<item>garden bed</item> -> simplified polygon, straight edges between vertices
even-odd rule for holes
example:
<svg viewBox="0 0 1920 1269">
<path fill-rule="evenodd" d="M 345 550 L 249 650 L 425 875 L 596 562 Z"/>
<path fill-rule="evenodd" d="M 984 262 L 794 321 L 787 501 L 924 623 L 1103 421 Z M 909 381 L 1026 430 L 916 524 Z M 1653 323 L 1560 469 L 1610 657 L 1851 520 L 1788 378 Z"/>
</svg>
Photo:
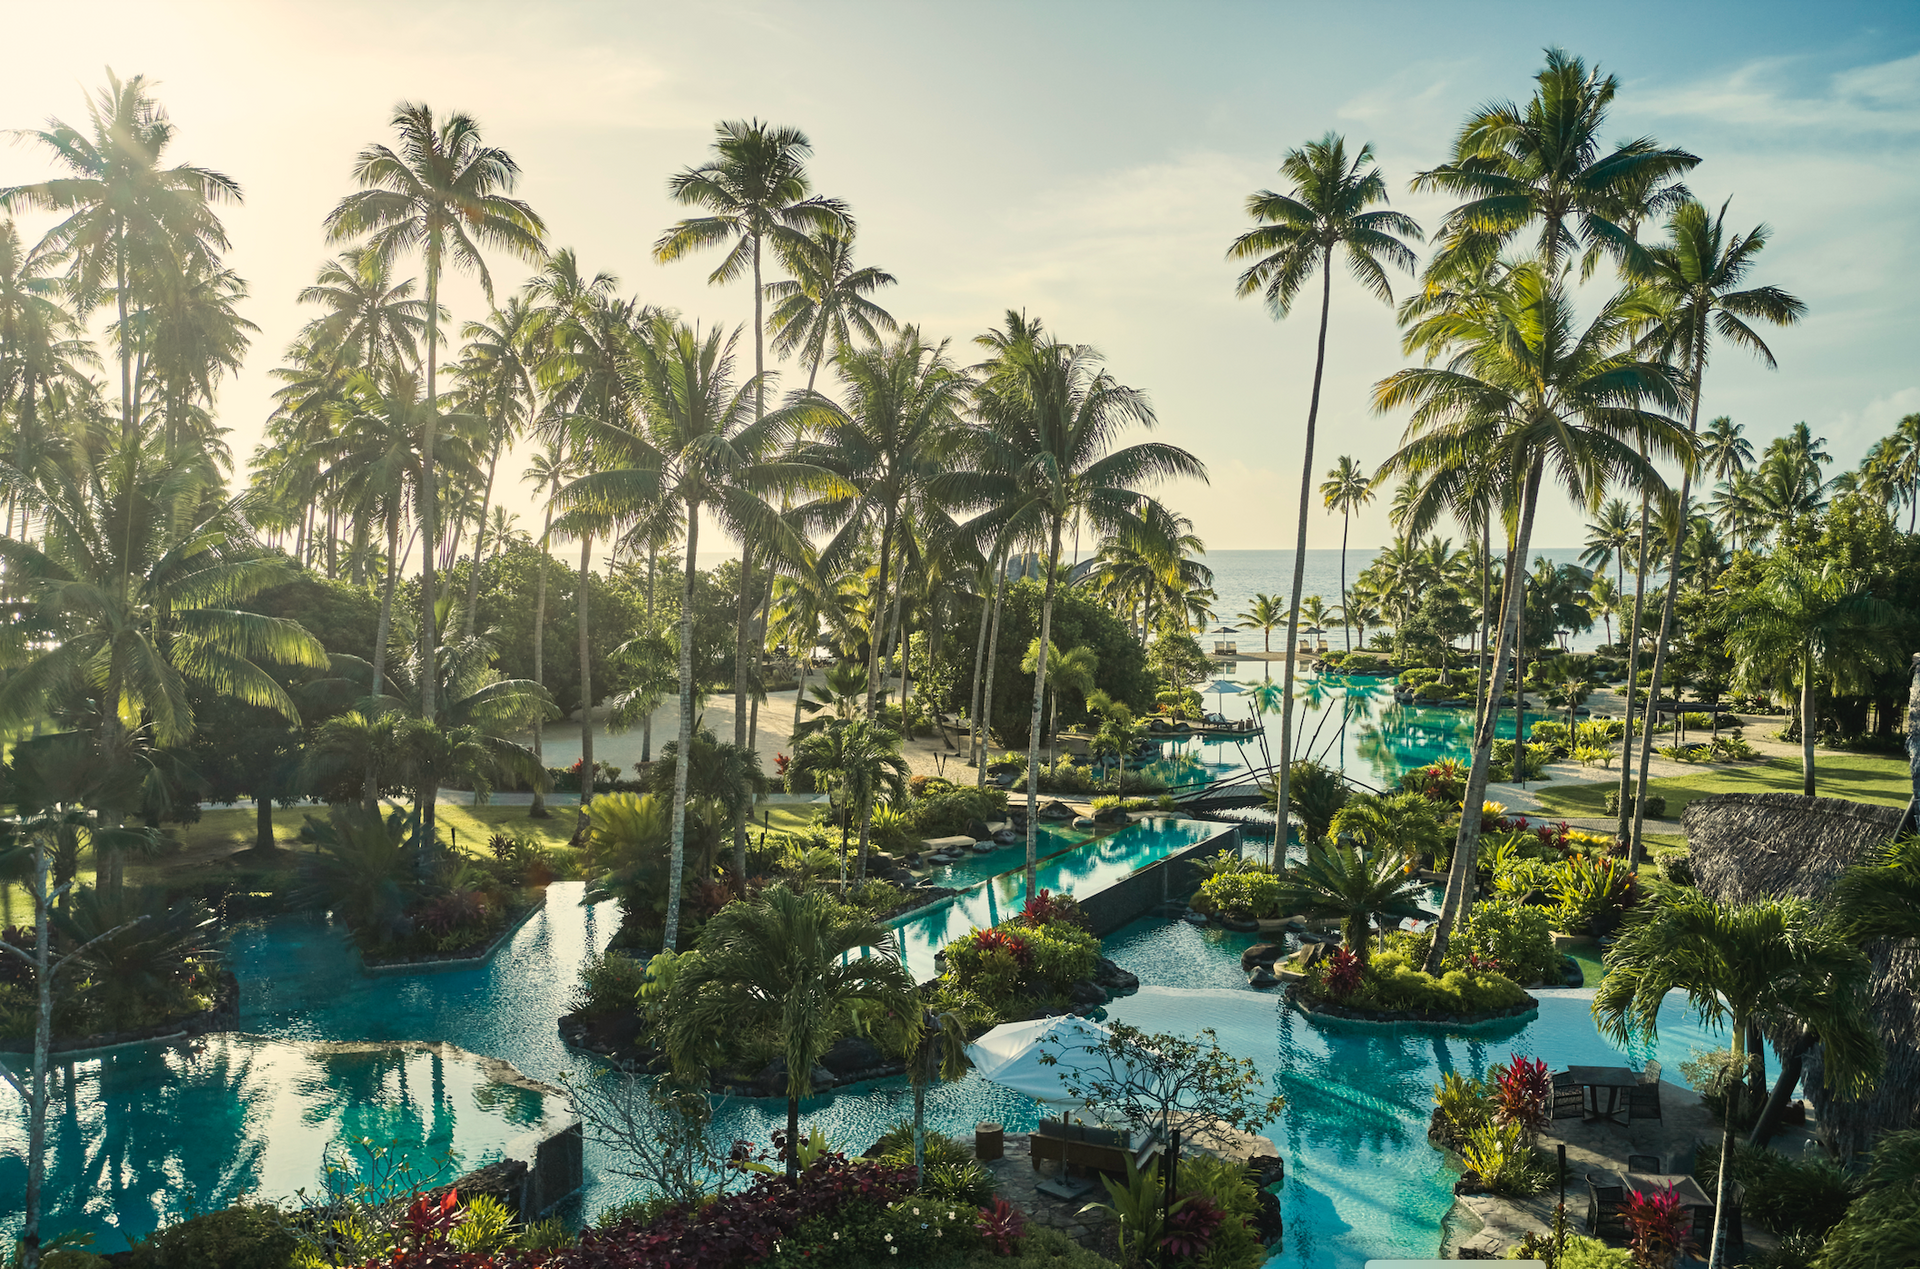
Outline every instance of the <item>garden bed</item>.
<svg viewBox="0 0 1920 1269">
<path fill-rule="evenodd" d="M 1295 986 L 1288 987 L 1288 998 L 1294 1006 L 1311 1019 L 1318 1020 L 1324 1018 L 1369 1024 L 1414 1025 L 1452 1027 L 1473 1026 L 1531 1016 L 1538 1011 L 1539 1001 L 1529 994 L 1522 1003 L 1471 1014 L 1442 1013 L 1408 1010 L 1372 1010 L 1341 1005 L 1306 995 Z"/>
<path fill-rule="evenodd" d="M 214 1003 L 208 1008 L 135 1028 L 76 1036 L 54 1038 L 49 1049 L 50 1054 L 60 1056 L 159 1041 L 169 1041 L 237 1027 L 239 991 L 236 976 L 229 970 L 223 969 L 219 971 Z M 10 1055 L 32 1052 L 30 1039 L 27 1048 L 0 1050 Z"/>
<path fill-rule="evenodd" d="M 510 938 L 532 915 L 545 905 L 546 891 L 542 888 L 526 906 L 509 914 L 506 925 L 495 934 L 467 946 L 443 952 L 420 953 L 395 957 L 378 957 L 363 952 L 362 961 L 365 972 L 375 974 L 430 972 L 478 967 L 485 964 L 504 942 Z"/>
</svg>

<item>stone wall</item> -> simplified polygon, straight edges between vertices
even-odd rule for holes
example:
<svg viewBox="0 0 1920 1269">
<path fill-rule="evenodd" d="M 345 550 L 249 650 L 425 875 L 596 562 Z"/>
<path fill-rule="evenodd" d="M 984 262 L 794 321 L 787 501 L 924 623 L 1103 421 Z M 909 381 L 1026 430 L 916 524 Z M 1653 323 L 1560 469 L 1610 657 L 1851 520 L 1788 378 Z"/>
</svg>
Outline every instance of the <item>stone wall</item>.
<svg viewBox="0 0 1920 1269">
<path fill-rule="evenodd" d="M 532 1133 L 516 1139 L 505 1146 L 503 1159 L 461 1177 L 453 1186 L 464 1199 L 483 1194 L 501 1202 L 523 1222 L 535 1221 L 581 1187 L 584 1181 L 583 1140 L 582 1126 L 576 1119 L 551 1133 Z"/>
</svg>

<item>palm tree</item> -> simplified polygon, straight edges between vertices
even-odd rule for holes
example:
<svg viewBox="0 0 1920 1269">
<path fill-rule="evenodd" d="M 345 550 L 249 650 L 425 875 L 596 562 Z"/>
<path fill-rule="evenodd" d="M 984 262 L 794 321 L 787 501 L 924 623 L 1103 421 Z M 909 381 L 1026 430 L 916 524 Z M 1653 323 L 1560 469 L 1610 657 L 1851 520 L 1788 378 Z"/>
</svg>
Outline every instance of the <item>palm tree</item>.
<svg viewBox="0 0 1920 1269">
<path fill-rule="evenodd" d="M 668 795 L 680 779 L 681 753 L 689 754 L 686 777 L 689 806 L 702 826 L 700 863 L 695 875 L 710 878 L 715 870 L 719 849 L 731 827 L 749 813 L 755 799 L 771 787 L 755 752 L 718 739 L 709 729 L 694 730 L 689 746 L 684 751 L 673 741 L 663 747 L 661 760 L 648 769 L 648 787 L 655 796 Z"/>
<path fill-rule="evenodd" d="M 527 204 L 507 196 L 517 182 L 519 167 L 505 150 L 484 145 L 474 118 L 456 111 L 437 124 L 430 106 L 404 101 L 396 106 L 391 122 L 399 138 L 399 151 L 375 142 L 357 156 L 353 175 L 361 189 L 343 198 L 325 219 L 328 241 L 340 242 L 366 235 L 365 253 L 387 266 L 400 255 L 418 248 L 423 253 L 426 273 L 426 426 L 422 439 L 419 511 L 422 551 L 420 634 L 422 662 L 432 662 L 437 634 L 434 570 L 437 547 L 436 422 L 440 412 L 437 385 L 441 278 L 445 263 L 477 273 L 490 304 L 494 290 L 481 248 L 503 249 L 530 260 L 542 257 L 545 225 Z M 434 707 L 430 679 L 422 701 L 423 717 L 431 717 Z"/>
<path fill-rule="evenodd" d="M 1334 253 L 1342 247 L 1348 267 L 1369 293 L 1391 305 L 1391 290 L 1382 261 L 1412 272 L 1414 255 L 1401 238 L 1421 239 L 1419 225 L 1401 212 L 1366 209 L 1389 200 L 1369 143 L 1348 161 L 1344 139 L 1330 132 L 1323 139 L 1287 153 L 1280 170 L 1295 186 L 1289 195 L 1263 190 L 1248 197 L 1247 211 L 1260 227 L 1240 235 L 1229 250 L 1229 258 L 1254 261 L 1239 277 L 1238 295 L 1263 294 L 1275 320 L 1288 316 L 1301 289 L 1318 270 L 1322 283 L 1322 300 L 1314 375 L 1303 442 L 1304 455 L 1289 607 L 1277 793 L 1280 806 L 1287 806 L 1287 785 L 1292 759 L 1292 694 L 1296 670 L 1300 603 L 1303 585 L 1318 406 L 1324 369 Z M 1275 852 L 1284 852 L 1284 834 L 1276 834 Z"/>
<path fill-rule="evenodd" d="M 699 938 L 699 956 L 676 976 L 664 1014 L 668 1018 L 667 1049 L 676 1071 L 691 1078 L 722 1062 L 726 1037 L 770 1035 L 779 1037 L 787 1068 L 787 1169 L 789 1180 L 798 1175 L 799 1101 L 812 1093 L 812 1070 L 843 1028 L 851 1010 L 862 1007 L 917 1023 L 921 1015 L 911 979 L 895 952 L 894 931 L 818 889 L 799 895 L 778 883 L 754 897 L 730 904 L 704 925 Z"/>
<path fill-rule="evenodd" d="M 897 806 L 905 801 L 910 768 L 900 751 L 900 734 L 872 719 L 858 717 L 831 721 L 822 729 L 803 737 L 796 748 L 796 758 L 804 758 L 810 767 L 821 774 L 835 792 L 844 814 L 841 852 L 843 883 L 845 878 L 846 839 L 854 822 L 859 824 L 857 879 L 865 879 L 872 812 L 883 801 Z"/>
<path fill-rule="evenodd" d="M 330 351 L 334 366 L 376 370 L 388 364 L 419 361 L 418 343 L 428 324 L 425 301 L 415 297 L 415 280 L 392 281 L 392 261 L 361 248 L 350 248 L 321 266 L 314 285 L 301 290 L 297 301 L 321 305 L 325 311 L 302 328 L 303 340 Z"/>
<path fill-rule="evenodd" d="M 1902 416 L 1892 433 L 1875 442 L 1869 449 L 1860 469 L 1866 491 L 1896 507 L 1903 501 L 1909 505 L 1909 534 L 1914 531 L 1916 517 L 1920 517 L 1920 412 Z"/>
<path fill-rule="evenodd" d="M 1601 252 L 1628 257 L 1635 251 L 1634 233 L 1642 218 L 1686 195 L 1676 181 L 1700 161 L 1696 156 L 1641 137 L 1603 153 L 1600 137 L 1619 80 L 1558 49 L 1549 49 L 1533 95 L 1523 107 L 1509 101 L 1482 106 L 1468 117 L 1456 139 L 1452 161 L 1418 175 L 1412 188 L 1452 193 L 1466 200 L 1449 214 L 1439 236 L 1442 247 L 1428 267 L 1433 280 L 1450 280 L 1473 275 L 1498 256 L 1499 250 L 1536 221 L 1540 227 L 1538 258 L 1545 273 L 1557 279 L 1569 249 L 1583 247 L 1589 274 Z"/>
<path fill-rule="evenodd" d="M 1373 482 L 1354 458 L 1343 455 L 1319 488 L 1326 509 L 1340 513 L 1343 518 L 1341 557 L 1341 607 L 1343 612 L 1351 600 L 1347 582 L 1346 556 L 1351 514 L 1372 501 L 1374 497 Z M 1347 652 L 1352 652 L 1352 627 L 1344 623 Z"/>
<path fill-rule="evenodd" d="M 1489 454 L 1498 467 L 1519 477 L 1508 566 L 1517 581 L 1529 548 L 1539 495 L 1549 468 L 1577 504 L 1589 504 L 1611 480 L 1623 477 L 1653 484 L 1660 478 L 1641 450 L 1664 456 L 1690 456 L 1689 438 L 1671 419 L 1644 406 L 1677 407 L 1682 393 L 1669 366 L 1639 359 L 1626 344 L 1633 330 L 1650 315 L 1643 299 L 1630 291 L 1607 300 L 1583 330 L 1577 325 L 1563 287 L 1536 264 L 1513 268 L 1494 307 L 1433 317 L 1432 338 L 1454 351 L 1447 366 L 1406 368 L 1376 385 L 1375 408 L 1413 407 L 1408 439 L 1386 468 L 1414 473 L 1453 461 L 1466 452 Z M 1464 913 L 1477 862 L 1480 815 L 1463 815 L 1445 905 L 1436 927 L 1430 973 L 1443 961 L 1453 923 Z M 1522 585 L 1502 587 L 1500 633 L 1488 679 L 1488 718 L 1496 711 L 1520 632 Z M 1476 809 L 1484 799 L 1494 728 L 1485 725 L 1477 732 L 1464 805 Z"/>
<path fill-rule="evenodd" d="M 44 241 L 31 249 L 23 249 L 16 226 L 10 221 L 0 222 L 0 411 L 11 409 L 13 427 L 5 442 L 4 458 L 20 475 L 32 478 L 51 455 L 55 439 L 40 417 L 41 404 L 64 385 L 77 386 L 89 383 L 84 370 L 100 361 L 76 316 L 60 301 L 62 282 L 52 274 L 63 258 L 55 245 Z M 19 499 L 10 495 L 0 534 L 13 535 L 13 510 Z M 17 536 L 27 538 L 29 522 L 24 516 Z"/>
<path fill-rule="evenodd" d="M 766 457 L 790 419 L 780 414 L 754 421 L 753 384 L 734 386 L 734 349 L 739 335 L 716 328 L 706 333 L 664 314 L 652 314 L 633 333 L 626 387 L 645 426 L 600 422 L 596 429 L 598 466 L 562 490 L 556 499 L 564 506 L 594 507 L 615 515 L 640 517 L 642 531 L 660 531 L 671 519 L 685 518 L 685 554 L 679 638 L 679 752 L 690 746 L 693 720 L 693 628 L 699 524 L 703 510 L 718 516 L 722 526 L 744 542 L 746 533 L 798 556 L 804 549 L 793 529 L 761 498 L 763 493 L 819 476 L 816 470 Z M 686 766 L 678 766 L 674 793 L 668 909 L 663 946 L 676 949 L 685 844 Z M 744 879 L 744 833 L 736 833 L 736 874 Z"/>
<path fill-rule="evenodd" d="M 893 275 L 871 266 L 855 268 L 852 262 L 854 230 L 850 219 L 816 229 L 788 242 L 785 262 L 795 278 L 766 284 L 765 297 L 775 305 L 769 319 L 775 352 L 783 356 L 801 354 L 810 365 L 806 393 L 812 394 L 819 369 L 829 352 L 850 345 L 856 332 L 873 345 L 899 328 L 893 316 L 868 297 L 874 290 L 897 283 Z"/>
<path fill-rule="evenodd" d="M 1694 889 L 1656 885 L 1653 899 L 1635 909 L 1606 955 L 1606 971 L 1591 1008 L 1601 1031 L 1617 1043 L 1656 1037 L 1660 1006 L 1670 992 L 1684 992 L 1691 1010 L 1706 1024 L 1726 1024 L 1736 1066 L 1761 1057 L 1745 1050 L 1750 1028 L 1791 1026 L 1813 1032 L 1822 1042 L 1824 1078 L 1830 1091 L 1857 1094 L 1869 1086 L 1883 1059 L 1866 1008 L 1870 969 L 1866 957 L 1799 899 L 1771 899 L 1739 906 L 1719 904 Z M 1729 1089 L 1715 1199 L 1716 1220 L 1709 1269 L 1724 1255 L 1722 1222 L 1739 1084 Z"/>
<path fill-rule="evenodd" d="M 561 487 L 581 473 L 566 457 L 564 441 L 556 441 L 543 452 L 533 456 L 523 479 L 534 485 L 545 508 L 543 530 L 539 543 L 540 557 L 537 577 L 533 637 L 533 680 L 544 688 L 544 635 L 555 504 L 555 499 Z M 548 818 L 543 786 L 536 784 L 530 818 Z M 537 758 L 543 755 L 542 720 L 536 718 L 532 725 L 532 748 Z"/>
<path fill-rule="evenodd" d="M 151 97 L 144 75 L 122 81 L 108 69 L 108 87 L 88 102 L 91 136 L 55 118 L 45 130 L 24 133 L 46 146 L 71 176 L 0 190 L 0 208 L 54 211 L 66 216 L 46 237 L 71 261 L 70 288 L 84 314 L 109 286 L 113 289 L 118 315 L 123 440 L 133 437 L 137 427 L 132 342 L 126 337 L 134 288 L 160 264 L 195 256 L 211 260 L 230 245 L 212 204 L 242 201 L 239 183 L 214 170 L 184 165 L 164 169 L 159 165 L 176 132 L 162 107 Z"/>
<path fill-rule="evenodd" d="M 1287 611 L 1281 599 L 1264 593 L 1256 593 L 1252 605 L 1240 614 L 1239 627 L 1243 629 L 1259 629 L 1264 633 L 1264 651 L 1271 653 L 1271 632 L 1274 628 L 1288 623 Z"/>
<path fill-rule="evenodd" d="M 1397 849 L 1366 852 L 1349 845 L 1309 842 L 1306 861 L 1285 873 L 1280 882 L 1280 902 L 1284 910 L 1343 919 L 1343 943 L 1364 965 L 1370 958 L 1370 929 L 1377 921 L 1383 948 L 1390 920 L 1396 926 L 1401 919 L 1418 919 L 1424 915 L 1419 903 L 1425 887 L 1409 868 L 1409 857 Z"/>
<path fill-rule="evenodd" d="M 1798 687 L 1804 796 L 1815 795 L 1814 743 L 1818 733 L 1817 694 L 1821 680 L 1831 680 L 1837 688 L 1863 688 L 1873 669 L 1889 667 L 1897 654 L 1883 638 L 1905 614 L 1852 580 L 1832 561 L 1818 568 L 1779 549 L 1766 559 L 1760 586 L 1734 599 L 1736 616 L 1726 643 L 1739 664 L 1739 676 L 1754 689 Z"/>
<path fill-rule="evenodd" d="M 1009 311 L 1006 329 L 987 332 L 976 341 L 995 351 L 974 396 L 981 427 L 973 434 L 980 470 L 952 481 L 947 487 L 956 502 L 989 507 L 967 526 L 975 541 L 1010 542 L 1018 538 L 1046 543 L 1038 659 L 1029 731 L 1026 886 L 1029 896 L 1036 890 L 1038 758 L 1053 604 L 1059 583 L 1062 536 L 1067 523 L 1079 516 L 1098 534 L 1114 535 L 1172 523 L 1175 517 L 1139 490 L 1142 485 L 1181 475 L 1205 481 L 1205 465 L 1184 449 L 1154 441 L 1113 449 L 1119 434 L 1131 424 L 1152 428 L 1156 421 L 1144 394 L 1115 382 L 1097 363 L 1100 354 L 1088 346 L 1066 344 L 1042 334 L 1041 324 Z"/>
<path fill-rule="evenodd" d="M 1752 446 L 1743 436 L 1744 428 L 1727 416 L 1719 416 L 1710 421 L 1701 434 L 1700 457 L 1702 473 L 1706 479 L 1728 480 L 1744 472 L 1754 461 Z"/>
<path fill-rule="evenodd" d="M 1060 697 L 1063 691 L 1078 692 L 1083 698 L 1095 688 L 1099 659 L 1093 649 L 1081 646 L 1062 651 L 1050 645 L 1046 655 L 1046 685 L 1051 694 L 1051 705 L 1046 731 L 1048 739 L 1050 760 L 1057 761 L 1057 722 Z M 1039 643 L 1037 637 L 1024 655 L 1021 668 L 1024 673 L 1037 673 L 1041 659 Z"/>
<path fill-rule="evenodd" d="M 1630 271 L 1641 278 L 1658 298 L 1663 310 L 1651 340 L 1661 355 L 1681 368 L 1686 380 L 1690 433 L 1698 434 L 1704 372 L 1713 335 L 1750 350 L 1770 368 L 1777 367 L 1772 352 L 1750 323 L 1764 321 L 1780 327 L 1797 323 L 1806 308 L 1800 300 L 1773 285 L 1741 288 L 1768 240 L 1769 230 L 1762 224 L 1745 235 L 1726 234 L 1726 203 L 1716 216 L 1690 197 L 1675 208 L 1668 222 L 1669 241 L 1635 256 Z M 1670 562 L 1641 740 L 1639 795 L 1635 802 L 1631 857 L 1636 867 L 1640 859 L 1644 803 L 1652 750 L 1653 727 L 1665 665 L 1684 551 L 1690 526 L 1692 464 L 1684 465 L 1670 540 Z"/>
<path fill-rule="evenodd" d="M 1840 929 L 1858 945 L 1887 939 L 1899 945 L 1920 941 L 1920 838 L 1910 834 L 1870 852 L 1860 863 L 1844 871 L 1836 880 L 1830 898 L 1833 916 Z"/>
<path fill-rule="evenodd" d="M 487 468 L 462 621 L 463 635 L 473 632 L 482 561 L 488 536 L 487 516 L 500 454 L 515 444 L 537 411 L 535 331 L 541 316 L 525 297 L 510 297 L 504 309 L 495 309 L 486 321 L 469 322 L 461 332 L 467 344 L 459 369 L 470 411 L 485 420 L 487 429 Z M 494 539 L 497 555 L 499 534 Z"/>
<path fill-rule="evenodd" d="M 1354 795 L 1333 817 L 1330 827 L 1336 837 L 1351 837 L 1375 853 L 1396 852 L 1413 861 L 1432 855 L 1443 842 L 1445 830 L 1434 803 L 1423 795 L 1415 793 L 1380 795 L 1362 793 Z"/>
<path fill-rule="evenodd" d="M 1610 563 L 1616 568 L 1616 587 L 1624 590 L 1624 560 L 1638 538 L 1628 505 L 1621 498 L 1611 498 L 1604 504 L 1595 522 L 1588 524 L 1586 542 L 1579 558 L 1580 562 L 1596 572 L 1602 572 Z"/>
<path fill-rule="evenodd" d="M 842 488 L 809 506 L 810 519 L 837 532 L 819 551 L 819 567 L 829 573 L 843 566 L 877 529 L 879 540 L 878 575 L 870 594 L 874 614 L 869 642 L 867 713 L 872 717 L 882 677 L 881 654 L 887 631 L 896 623 L 905 588 L 897 584 L 909 538 L 908 521 L 938 518 L 936 484 L 957 459 L 965 436 L 961 420 L 967 383 L 946 356 L 946 343 L 927 344 L 916 327 L 908 326 L 892 342 L 859 349 L 843 345 L 835 356 L 835 367 L 844 387 L 845 406 L 810 397 L 800 406 L 802 423 L 820 439 L 796 448 L 794 459 L 835 474 Z"/>
<path fill-rule="evenodd" d="M 1607 643 L 1611 646 L 1611 619 L 1619 610 L 1622 600 L 1620 592 L 1613 582 L 1601 574 L 1593 577 L 1581 602 L 1591 618 L 1596 618 L 1603 621 Z"/>
<path fill-rule="evenodd" d="M 0 689 L 0 729 L 14 731 L 50 717 L 85 734 L 108 766 L 124 768 L 141 763 L 152 748 L 185 745 L 196 727 L 189 686 L 300 720 L 292 698 L 261 663 L 307 668 L 329 665 L 320 642 L 294 621 L 239 610 L 238 604 L 289 577 L 284 564 L 254 554 L 213 489 L 213 474 L 198 462 L 142 469 L 138 442 L 106 471 L 76 461 L 49 472 L 40 484 L 15 488 L 47 523 L 45 548 L 0 536 L 0 559 L 40 627 L 58 634 L 33 646 Z M 106 890 L 120 886 L 117 855 L 102 867 Z"/>
</svg>

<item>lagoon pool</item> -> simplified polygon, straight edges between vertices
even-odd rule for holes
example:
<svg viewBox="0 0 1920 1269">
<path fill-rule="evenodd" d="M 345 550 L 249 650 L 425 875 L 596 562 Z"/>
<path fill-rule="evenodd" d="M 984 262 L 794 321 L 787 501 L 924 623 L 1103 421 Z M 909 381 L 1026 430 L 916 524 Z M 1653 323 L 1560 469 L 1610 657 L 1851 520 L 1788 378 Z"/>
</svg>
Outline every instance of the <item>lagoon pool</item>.
<svg viewBox="0 0 1920 1269">
<path fill-rule="evenodd" d="M 106 1251 L 166 1219 L 253 1193 L 275 1196 L 313 1185 L 322 1147 L 361 1136 L 389 1139 L 431 1154 L 455 1152 L 468 1167 L 555 1111 L 548 1099 L 483 1084 L 478 1065 L 418 1045 L 359 1054 L 334 1052 L 313 1041 L 437 1041 L 510 1062 L 538 1082 L 592 1077 L 592 1060 L 566 1049 L 556 1034 L 582 959 L 603 947 L 617 921 L 609 909 L 579 906 L 581 883 L 555 883 L 544 905 L 486 967 L 433 974 L 367 977 L 341 931 L 307 918 L 282 918 L 239 932 L 232 945 L 245 1035 L 211 1038 L 200 1053 L 155 1046 L 64 1064 L 51 1137 L 56 1158 L 49 1231 L 90 1229 Z M 1447 1068 L 1474 1073 L 1518 1050 L 1553 1064 L 1618 1061 L 1619 1052 L 1594 1032 L 1584 992 L 1543 992 L 1539 1018 L 1472 1035 L 1406 1030 L 1322 1030 L 1272 996 L 1245 988 L 1237 956 L 1254 937 L 1147 918 L 1108 938 L 1107 953 L 1142 977 L 1143 990 L 1109 1005 L 1110 1016 L 1150 1030 L 1190 1033 L 1207 1026 L 1291 1100 L 1268 1133 L 1287 1159 L 1285 1247 L 1271 1263 L 1291 1269 L 1357 1269 L 1369 1257 L 1433 1255 L 1450 1198 L 1451 1174 L 1424 1138 L 1431 1086 Z M 846 1148 L 861 1149 L 911 1110 L 910 1087 L 898 1078 L 836 1091 L 805 1103 L 804 1117 Z M 972 1075 L 929 1091 L 929 1124 L 966 1142 L 981 1118 L 1029 1131 L 1038 1119 L 1036 1103 Z M 1120 833 L 1054 859 L 1042 883 L 1069 890 L 1106 884 L 1140 865 Z M 564 1214 L 589 1215 L 635 1194 L 604 1147 L 587 1143 L 588 1184 Z M 784 1120 L 784 1102 L 734 1098 L 717 1108 L 715 1135 L 764 1141 Z M 1694 1048 L 1713 1047 L 1719 1039 L 1666 1008 L 1659 1043 L 1628 1048 L 1631 1066 L 1657 1055 L 1673 1073 Z M 24 1110 L 10 1093 L 0 1093 L 0 1191 L 18 1193 L 24 1150 Z M 1153 839 L 1171 851 L 1227 826 L 1166 820 Z M 1021 883 L 1018 871 L 986 885 L 976 897 L 1003 915 Z M 18 1211 L 0 1212 L 0 1234 L 18 1227 Z"/>
</svg>

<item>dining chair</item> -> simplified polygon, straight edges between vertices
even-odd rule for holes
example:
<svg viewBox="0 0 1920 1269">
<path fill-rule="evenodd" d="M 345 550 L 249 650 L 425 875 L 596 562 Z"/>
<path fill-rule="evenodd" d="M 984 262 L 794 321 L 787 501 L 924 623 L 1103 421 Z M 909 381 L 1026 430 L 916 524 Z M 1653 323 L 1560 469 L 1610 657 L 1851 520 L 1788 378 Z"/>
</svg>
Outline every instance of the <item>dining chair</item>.
<svg viewBox="0 0 1920 1269">
<path fill-rule="evenodd" d="M 1551 1075 L 1552 1093 L 1550 1117 L 1556 1119 L 1582 1117 L 1585 1105 L 1585 1088 L 1574 1082 L 1570 1071 L 1563 1071 Z"/>
<path fill-rule="evenodd" d="M 1629 1122 L 1642 1119 L 1663 1120 L 1660 1096 L 1660 1085 L 1656 1083 L 1639 1083 L 1627 1089 L 1627 1105 Z"/>
<path fill-rule="evenodd" d="M 1585 1225 L 1589 1233 L 1603 1238 L 1608 1236 L 1625 1237 L 1625 1223 L 1622 1211 L 1625 1203 L 1625 1186 L 1611 1184 L 1607 1174 L 1586 1173 L 1589 1201 Z"/>
</svg>

